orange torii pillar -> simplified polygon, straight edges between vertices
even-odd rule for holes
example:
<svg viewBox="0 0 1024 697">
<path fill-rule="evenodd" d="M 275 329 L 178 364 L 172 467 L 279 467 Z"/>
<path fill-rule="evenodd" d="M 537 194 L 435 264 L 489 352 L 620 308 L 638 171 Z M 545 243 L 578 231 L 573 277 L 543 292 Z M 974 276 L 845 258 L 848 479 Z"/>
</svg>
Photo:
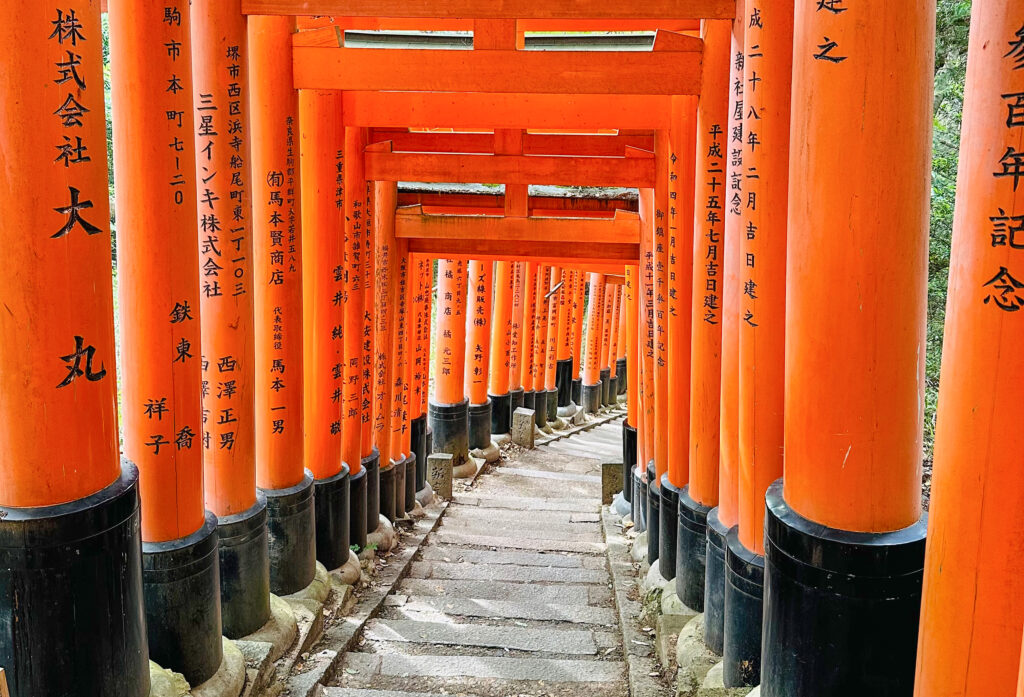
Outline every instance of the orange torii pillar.
<svg viewBox="0 0 1024 697">
<path fill-rule="evenodd" d="M 675 97 L 671 100 L 668 227 L 668 339 L 670 350 L 668 369 L 668 387 L 670 394 L 678 396 L 669 414 L 668 467 L 660 482 L 663 501 L 660 525 L 659 567 L 663 578 L 674 579 L 675 594 L 688 607 L 699 612 L 703 599 L 695 591 L 693 578 L 698 571 L 702 582 L 703 544 L 697 550 L 695 540 L 703 541 L 702 519 L 691 514 L 691 507 L 682 504 L 690 474 L 691 440 L 694 436 L 694 422 L 706 415 L 694 415 L 691 394 L 691 368 L 705 352 L 703 344 L 710 332 L 700 327 L 694 332 L 694 322 L 705 322 L 704 300 L 709 297 L 711 305 L 717 305 L 717 291 L 707 287 L 708 281 L 714 289 L 718 278 L 707 273 L 716 269 L 717 259 L 704 259 L 710 246 L 704 247 L 703 230 L 697 235 L 698 263 L 695 269 L 695 168 L 697 164 L 696 97 Z M 701 387 L 703 377 L 697 374 L 693 387 Z M 705 176 L 702 172 L 700 179 L 703 188 Z M 698 303 L 695 312 L 693 299 Z"/>
<path fill-rule="evenodd" d="M 780 0 L 751 0 L 746 7 L 748 20 L 745 32 L 743 169 L 745 198 L 742 207 L 743 232 L 740 243 L 740 265 L 738 414 L 739 442 L 738 527 L 727 534 L 723 648 L 724 682 L 730 687 L 758 685 L 760 677 L 762 599 L 764 586 L 764 494 L 771 482 L 783 473 L 783 381 L 786 302 L 786 216 L 788 188 L 793 3 Z"/>
<path fill-rule="evenodd" d="M 523 268 L 523 312 L 521 354 L 521 379 L 524 389 L 523 406 L 528 409 L 536 411 L 536 404 L 534 388 L 534 335 L 536 319 L 537 298 L 536 291 L 536 278 L 539 266 L 534 262 L 522 262 Z"/>
<path fill-rule="evenodd" d="M 572 376 L 573 363 L 572 354 L 573 344 L 571 311 L 575 287 L 579 275 L 576 271 L 562 267 L 560 281 L 562 285 L 558 293 L 557 350 L 556 380 L 557 398 L 556 416 L 561 417 L 571 417 L 576 410 L 572 402 Z"/>
<path fill-rule="evenodd" d="M 392 347 L 392 385 L 391 438 L 390 449 L 396 472 L 395 497 L 395 517 L 401 518 L 414 509 L 416 501 L 416 458 L 411 446 L 409 401 L 411 393 L 408 378 L 410 372 L 410 336 L 411 304 L 409 300 L 410 263 L 407 239 L 394 238 L 394 255 L 396 260 L 393 307 L 396 313 Z M 397 187 L 390 183 L 378 183 L 375 202 L 378 207 L 377 218 L 386 217 L 390 220 L 382 226 L 394 229 L 393 212 L 397 203 Z"/>
<path fill-rule="evenodd" d="M 469 425 L 469 450 L 487 451 L 480 454 L 489 460 L 497 459 L 498 449 L 491 444 L 491 417 L 492 405 L 488 392 L 491 332 L 490 331 L 493 277 L 493 262 L 472 260 L 468 265 L 468 297 L 467 310 L 465 379 L 469 401 L 468 411 Z"/>
<path fill-rule="evenodd" d="M 619 302 L 617 323 L 616 327 L 614 376 L 615 380 L 616 397 L 626 394 L 628 381 L 627 372 L 627 298 L 626 283 L 624 278 Z"/>
<path fill-rule="evenodd" d="M 469 457 L 468 439 L 469 433 L 468 401 L 464 389 L 466 347 L 466 300 L 467 280 L 466 263 L 461 260 L 441 260 L 438 267 L 437 316 L 434 393 L 428 409 L 429 419 L 433 433 L 432 452 L 450 453 L 453 457 L 453 477 L 470 477 L 475 471 L 475 464 Z"/>
<path fill-rule="evenodd" d="M 691 224 L 693 257 L 692 315 L 689 455 L 688 483 L 680 493 L 678 511 L 679 532 L 676 589 L 683 604 L 703 612 L 706 581 L 707 515 L 718 504 L 719 488 L 722 312 L 724 289 L 724 250 L 723 239 L 727 194 L 728 132 L 731 22 L 723 20 L 704 20 L 701 29 L 704 46 L 701 95 L 697 103 L 695 169 L 692 163 L 696 185 Z"/>
<path fill-rule="evenodd" d="M 655 197 L 653 189 L 641 189 L 639 193 L 639 209 L 641 225 L 641 263 L 638 275 L 638 359 L 639 365 L 638 404 L 639 410 L 637 419 L 638 437 L 638 462 L 634 484 L 634 523 L 638 532 L 648 530 L 649 518 L 649 507 L 648 503 L 649 481 L 654 475 L 654 392 L 653 371 L 655 339 L 654 326 L 654 217 Z M 656 553 L 648 558 L 649 563 L 658 558 Z M 648 551 L 651 543 L 648 538 Z"/>
<path fill-rule="evenodd" d="M 706 519 L 706 536 L 704 607 L 704 643 L 716 655 L 722 655 L 724 638 L 725 552 L 728 532 L 738 524 L 738 406 L 739 350 L 738 342 L 740 290 L 740 238 L 743 233 L 741 212 L 745 204 L 742 194 L 744 173 L 742 167 L 744 149 L 743 132 L 744 57 L 743 32 L 747 17 L 744 11 L 744 0 L 738 0 L 736 19 L 732 22 L 728 129 L 723 151 L 727 149 L 724 225 L 721 245 L 723 278 L 721 290 L 722 311 L 719 465 L 719 486 L 718 505 L 708 512 Z"/>
<path fill-rule="evenodd" d="M 535 281 L 535 305 L 533 341 L 532 380 L 536 426 L 543 431 L 547 428 L 547 408 L 548 394 L 545 383 L 548 333 L 548 323 L 550 304 L 548 295 L 550 278 L 550 265 L 538 264 Z"/>
<path fill-rule="evenodd" d="M 618 382 L 619 373 L 618 368 L 620 337 L 622 327 L 623 307 L 623 284 L 621 276 L 615 286 L 615 296 L 613 304 L 609 348 L 610 383 L 608 398 L 606 404 L 611 407 L 617 404 L 619 391 Z"/>
<path fill-rule="evenodd" d="M 613 286 L 606 282 L 604 305 L 602 316 L 602 337 L 599 363 L 602 387 L 601 394 L 601 406 L 608 406 L 612 390 L 611 385 L 611 344 L 612 330 L 616 305 L 616 295 L 618 286 Z"/>
<path fill-rule="evenodd" d="M 316 529 L 313 474 L 304 468 L 303 381 L 303 309 L 299 168 L 298 95 L 292 84 L 291 38 L 296 26 L 292 17 L 255 16 L 249 20 L 250 73 L 259 77 L 251 84 L 250 115 L 252 125 L 253 229 L 256 465 L 257 485 L 267 498 L 271 592 L 282 595 L 294 593 L 310 585 L 316 572 Z M 347 505 L 341 515 L 347 520 Z"/>
<path fill-rule="evenodd" d="M 572 378 L 570 403 L 578 406 L 582 406 L 582 375 L 584 359 L 582 353 L 583 337 L 585 333 L 584 317 L 585 299 L 588 283 L 586 274 L 581 270 L 575 270 L 576 277 L 571 302 L 571 317 L 572 337 L 571 349 L 573 362 L 572 367 Z"/>
<path fill-rule="evenodd" d="M 344 139 L 340 124 L 341 92 L 300 90 L 298 124 L 300 165 L 302 254 L 304 419 L 304 462 L 314 477 L 316 520 L 316 557 L 327 569 L 337 569 L 349 561 L 351 544 L 365 545 L 365 524 L 358 520 L 354 508 L 365 505 L 365 479 L 361 473 L 352 474 L 343 449 L 343 435 L 352 421 L 341 418 L 347 404 L 343 375 L 348 305 L 345 285 L 348 268 L 342 237 L 342 198 L 337 191 L 342 177 Z M 287 372 L 274 375 L 287 385 Z M 358 514 L 366 518 L 362 506 Z M 361 298 L 358 315 L 361 321 Z"/>
<path fill-rule="evenodd" d="M 1015 404 L 1024 389 L 1024 366 L 1018 357 L 1024 333 L 1022 278 L 1024 274 L 1024 171 L 1021 166 L 1024 149 L 1024 6 L 1009 0 L 977 0 L 973 3 L 953 243 L 939 399 L 915 693 L 920 696 L 939 694 L 955 697 L 1011 697 L 1018 666 L 1019 638 L 1024 621 L 1024 564 L 1018 551 L 1024 532 L 1024 479 L 1018 462 L 1024 443 Z"/>
<path fill-rule="evenodd" d="M 625 270 L 624 299 L 625 316 L 623 322 L 625 329 L 624 353 L 625 357 L 626 393 L 627 416 L 623 421 L 623 464 L 624 478 L 623 497 L 630 505 L 630 518 L 635 522 L 637 518 L 634 480 L 635 482 L 638 455 L 637 428 L 636 424 L 639 410 L 637 401 L 638 369 L 637 278 L 640 269 L 635 265 L 626 265 Z"/>
<path fill-rule="evenodd" d="M 925 336 L 935 4 L 883 3 L 839 13 L 818 10 L 816 0 L 799 0 L 795 15 L 791 161 L 801 164 L 791 170 L 785 353 L 785 477 L 771 485 L 766 496 L 762 694 L 772 697 L 848 694 L 909 695 L 913 687 L 926 527 L 921 502 Z M 971 278 L 970 337 L 986 343 L 993 336 L 979 331 L 986 308 L 980 273 Z M 979 363 L 961 366 L 964 384 L 981 387 Z M 979 403 L 965 401 L 962 413 L 969 420 L 979 415 Z M 964 130 L 969 135 L 998 127 L 997 119 Z M 942 623 L 942 632 L 970 631 L 967 626 Z M 888 125 L 879 137 L 863 137 L 880 122 Z M 985 178 L 991 177 L 996 162 L 984 155 Z M 971 564 L 963 557 L 944 557 L 944 565 Z M 978 217 L 971 220 L 972 235 L 984 236 Z M 1004 180 L 987 179 L 985 191 L 994 191 Z M 953 356 L 964 335 L 954 331 Z M 968 603 L 983 602 L 980 597 L 959 598 Z M 955 438 L 967 435 L 958 423 Z M 988 49 L 1005 54 L 1005 45 Z M 961 298 L 954 289 L 951 307 Z M 972 461 L 983 451 L 971 449 Z"/>
<path fill-rule="evenodd" d="M 422 503 L 430 496 L 426 479 L 426 461 L 429 454 L 427 443 L 427 380 L 429 369 L 430 337 L 430 319 L 429 298 L 431 290 L 433 264 L 431 259 L 420 255 L 415 255 L 412 262 L 410 279 L 407 327 L 412 343 L 412 354 L 409 360 L 409 412 L 410 446 L 416 458 L 415 487 L 417 498 Z"/>
<path fill-rule="evenodd" d="M 591 273 L 589 277 L 589 292 L 586 331 L 585 355 L 583 376 L 582 407 L 586 413 L 595 414 L 600 410 L 602 391 L 602 385 L 600 377 L 600 367 L 601 333 L 603 326 L 605 283 L 604 275 L 599 273 Z"/>
<path fill-rule="evenodd" d="M 3 429 L 0 472 L 0 657 L 13 697 L 37 697 L 42 695 L 142 697 L 150 693 L 143 590 L 137 466 L 118 457 L 117 391 L 103 90 L 102 39 L 99 4 L 82 0 L 43 1 L 0 4 L 0 34 L 4 48 L 0 61 L 0 97 L 5 113 L 0 139 L 5 171 L 0 236 L 5 250 L 4 272 L 0 277 L 0 421 Z M 202 528 L 202 501 L 180 502 L 191 514 L 181 527 Z M 167 178 L 159 184 L 165 197 L 174 196 Z M 161 321 L 169 323 L 172 306 L 164 308 Z M 155 431 L 172 441 L 172 430 Z M 169 539 L 182 536 L 175 531 L 163 532 Z M 198 362 L 198 334 L 192 353 Z M 131 407 L 143 409 L 145 398 Z"/>
<path fill-rule="evenodd" d="M 668 236 L 670 142 L 668 129 L 660 129 L 655 133 L 655 188 L 647 191 L 641 203 L 641 217 L 650 231 L 652 258 L 650 296 L 651 317 L 650 382 L 651 425 L 646 427 L 651 436 L 648 457 L 653 466 L 647 469 L 647 560 L 652 566 L 660 557 L 662 542 L 662 517 L 661 478 L 668 473 L 669 459 L 669 406 L 671 399 L 669 385 L 668 276 L 669 257 Z M 669 490 L 665 509 L 666 513 L 671 512 L 665 534 L 666 550 L 672 556 L 658 567 L 670 573 L 666 580 L 674 579 L 675 563 L 675 512 L 678 502 Z"/>
<path fill-rule="evenodd" d="M 517 408 L 524 406 L 524 391 L 521 366 L 523 359 L 523 344 L 525 293 L 524 283 L 526 266 L 525 262 L 512 262 L 512 293 L 511 326 L 509 339 L 508 384 L 510 418 Z"/>
<path fill-rule="evenodd" d="M 203 436 L 206 504 L 218 516 L 223 634 L 237 639 L 256 631 L 270 619 L 269 560 L 266 496 L 256 489 L 255 463 L 253 278 L 248 105 L 248 61 L 246 17 L 241 13 L 240 0 L 194 0 L 191 5 L 196 154 L 197 158 L 196 184 L 198 195 L 202 345 L 204 429 Z"/>
<path fill-rule="evenodd" d="M 560 267 L 552 266 L 549 273 L 548 308 L 546 331 L 546 344 L 544 354 L 545 359 L 544 368 L 544 387 L 546 394 L 546 422 L 552 428 L 562 426 L 558 420 L 557 359 L 559 347 L 562 342 L 562 337 L 559 333 L 559 307 L 561 295 L 564 285 L 562 281 L 562 271 Z"/>
<path fill-rule="evenodd" d="M 211 678 L 222 664 L 217 517 L 204 510 L 200 386 L 199 263 L 195 235 L 196 224 L 195 153 L 191 130 L 192 87 L 188 3 L 180 0 L 167 5 L 172 21 L 165 21 L 165 7 L 134 0 L 114 0 L 109 7 L 113 111 L 119 287 L 121 299 L 121 360 L 129 369 L 123 372 L 124 454 L 139 467 L 143 547 L 143 580 L 150 658 L 163 667 L 182 673 L 196 687 Z M 170 91 L 154 74 L 178 80 L 180 87 Z M 67 173 L 75 174 L 85 163 L 68 157 Z"/>
<path fill-rule="evenodd" d="M 506 436 L 511 430 L 510 368 L 512 333 L 512 317 L 514 297 L 513 284 L 514 279 L 513 262 L 507 261 L 498 261 L 495 265 L 494 300 L 491 341 L 488 397 L 491 403 L 491 414 L 490 433 L 498 437 Z"/>
<path fill-rule="evenodd" d="M 354 328 L 360 342 L 357 353 L 353 344 L 351 354 L 347 342 L 344 369 L 346 384 L 358 373 L 359 401 L 353 401 L 360 427 L 359 432 L 360 470 L 365 470 L 365 528 L 367 535 L 377 532 L 380 520 L 380 450 L 375 446 L 373 429 L 374 403 L 375 333 L 374 328 L 375 298 L 375 249 L 372 214 L 373 182 L 366 182 L 364 152 L 367 136 L 363 128 L 344 127 L 344 168 L 343 181 L 344 231 L 346 242 L 352 241 L 352 274 L 358 273 L 360 277 L 354 278 L 349 293 L 357 303 L 360 294 L 359 285 L 361 280 L 361 326 L 357 323 Z M 351 446 L 356 443 L 353 433 Z M 357 497 L 353 489 L 353 501 Z"/>
</svg>

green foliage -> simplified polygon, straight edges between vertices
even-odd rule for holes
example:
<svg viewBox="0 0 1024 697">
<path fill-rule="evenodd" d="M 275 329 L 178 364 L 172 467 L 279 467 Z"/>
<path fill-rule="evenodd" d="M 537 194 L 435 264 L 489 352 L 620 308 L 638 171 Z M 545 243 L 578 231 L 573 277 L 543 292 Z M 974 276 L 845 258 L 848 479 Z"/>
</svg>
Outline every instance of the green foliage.
<svg viewBox="0 0 1024 697">
<path fill-rule="evenodd" d="M 928 339 L 926 361 L 926 388 L 925 457 L 931 459 L 942 346 L 942 337 L 956 189 L 961 120 L 966 72 L 971 0 L 938 0 L 937 7 L 933 149 L 928 302 Z"/>
</svg>

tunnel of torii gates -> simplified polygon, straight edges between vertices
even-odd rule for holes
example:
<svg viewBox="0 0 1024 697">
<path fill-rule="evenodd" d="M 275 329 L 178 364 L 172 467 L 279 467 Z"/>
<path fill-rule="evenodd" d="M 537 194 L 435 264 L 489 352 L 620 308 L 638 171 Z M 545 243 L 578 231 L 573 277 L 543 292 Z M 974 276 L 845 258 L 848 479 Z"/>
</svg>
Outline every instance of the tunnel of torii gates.
<svg viewBox="0 0 1024 697">
<path fill-rule="evenodd" d="M 149 657 L 199 685 L 219 669 L 223 639 L 245 638 L 267 622 L 271 598 L 309 585 L 316 560 L 333 569 L 351 563 L 385 519 L 403 517 L 426 495 L 426 454 L 449 453 L 457 476 L 473 469 L 469 451 L 491 452 L 518 407 L 533 409 L 537 425 L 625 398 L 623 498 L 637 529 L 648 531 L 647 555 L 689 608 L 705 612 L 707 647 L 723 656 L 726 686 L 757 685 L 770 697 L 837 695 L 1013 695 L 1024 620 L 1024 432 L 1019 423 L 1024 363 L 1024 7 L 1018 0 L 974 0 L 930 520 L 921 507 L 924 366 L 934 4 L 840 0 L 543 0 L 405 2 L 388 0 L 35 0 L 0 3 L 1 202 L 0 208 L 0 662 L 14 697 L 147 695 Z M 120 355 L 116 354 L 100 12 L 108 11 Z M 358 42 L 396 30 L 460 32 L 472 42 L 450 47 Z M 592 46 L 559 45 L 549 32 L 656 31 L 641 49 L 588 33 Z M 397 183 L 500 183 L 504 189 L 406 186 Z M 596 197 L 592 186 L 639 192 Z"/>
</svg>

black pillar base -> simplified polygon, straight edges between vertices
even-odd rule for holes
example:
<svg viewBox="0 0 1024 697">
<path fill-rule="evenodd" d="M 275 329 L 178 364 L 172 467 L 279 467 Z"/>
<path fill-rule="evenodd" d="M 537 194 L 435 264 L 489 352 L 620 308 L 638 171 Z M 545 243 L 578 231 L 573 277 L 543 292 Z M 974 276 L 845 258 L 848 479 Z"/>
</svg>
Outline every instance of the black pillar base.
<svg viewBox="0 0 1024 697">
<path fill-rule="evenodd" d="M 547 411 L 547 422 L 555 422 L 558 418 L 557 410 L 558 408 L 558 389 L 547 390 L 547 397 L 546 401 Z"/>
<path fill-rule="evenodd" d="M 660 516 L 661 503 L 660 488 L 657 483 L 654 461 L 652 460 L 648 463 L 646 472 L 647 486 L 647 531 L 648 535 L 647 556 L 647 562 L 652 566 L 657 562 L 660 550 Z"/>
<path fill-rule="evenodd" d="M 511 414 L 515 412 L 516 409 L 525 406 L 525 392 L 523 388 L 519 388 L 509 391 L 510 402 L 510 406 L 509 410 L 510 414 L 509 418 L 511 424 Z"/>
<path fill-rule="evenodd" d="M 609 406 L 615 406 L 617 403 L 618 387 L 617 389 L 618 376 L 611 376 L 609 379 L 609 393 L 606 405 Z"/>
<path fill-rule="evenodd" d="M 351 541 L 350 535 L 352 516 L 350 512 L 351 498 L 351 484 L 348 465 L 343 463 L 340 471 L 332 477 L 314 481 L 315 535 L 316 558 L 329 570 L 338 568 L 347 562 L 349 556 Z M 365 512 L 361 509 L 360 514 L 364 516 L 362 527 L 365 532 Z M 365 483 L 365 475 L 361 472 L 360 481 Z"/>
<path fill-rule="evenodd" d="M 489 398 L 484 404 L 472 404 L 468 405 L 469 433 L 468 448 L 473 449 L 482 449 L 488 447 L 491 442 L 492 403 Z"/>
<path fill-rule="evenodd" d="M 427 444 L 427 451 L 428 455 L 434 453 L 433 442 L 433 428 L 429 424 L 428 420 L 427 434 L 426 438 Z"/>
<path fill-rule="evenodd" d="M 391 465 L 394 472 L 394 511 L 395 519 L 399 519 L 405 517 L 405 493 L 406 485 L 405 480 L 406 474 L 405 459 L 404 457 Z"/>
<path fill-rule="evenodd" d="M 660 490 L 659 550 L 658 554 L 659 572 L 665 580 L 671 581 L 677 577 L 677 539 L 678 519 L 677 510 L 680 500 L 681 490 L 670 483 L 667 473 L 661 477 Z"/>
<path fill-rule="evenodd" d="M 511 424 L 512 402 L 510 393 L 500 395 L 488 395 L 491 403 L 491 413 L 490 433 L 498 435 L 511 433 Z"/>
<path fill-rule="evenodd" d="M 582 378 L 574 378 L 571 383 L 571 401 L 578 405 L 582 405 L 582 386 L 583 388 Z"/>
<path fill-rule="evenodd" d="M 535 412 L 535 421 L 538 428 L 543 429 L 547 422 L 548 409 L 547 404 L 548 394 L 546 390 L 537 390 L 534 392 Z"/>
<path fill-rule="evenodd" d="M 535 392 L 531 390 L 527 391 L 524 391 L 523 398 L 523 406 L 524 408 L 536 411 L 536 405 Z"/>
<path fill-rule="evenodd" d="M 711 508 L 698 503 L 689 496 L 689 486 L 682 488 L 679 498 L 677 513 L 677 529 L 676 592 L 682 603 L 696 612 L 704 612 L 705 602 L 707 540 L 707 517 Z"/>
<path fill-rule="evenodd" d="M 436 404 L 432 401 L 428 403 L 428 419 L 433 432 L 433 453 L 447 453 L 453 456 L 452 468 L 458 468 L 468 461 L 469 435 L 469 401 L 465 399 L 458 403 L 449 405 Z"/>
<path fill-rule="evenodd" d="M 600 404 L 605 405 L 609 404 L 611 383 L 610 372 L 610 368 L 602 368 L 599 374 L 601 387 Z"/>
<path fill-rule="evenodd" d="M 314 481 L 312 475 L 306 470 L 302 481 L 295 486 L 278 490 L 261 489 L 267 500 L 267 520 L 270 569 L 270 591 L 278 595 L 289 595 L 305 588 L 313 581 L 316 570 L 316 524 L 314 502 Z"/>
<path fill-rule="evenodd" d="M 381 510 L 380 461 L 380 454 L 377 448 L 373 447 L 371 454 L 362 458 L 361 463 L 363 468 L 366 472 L 366 505 L 365 509 L 366 519 L 366 531 L 368 535 L 378 529 Z"/>
<path fill-rule="evenodd" d="M 112 484 L 88 497 L 55 506 L 24 508 L 0 507 L 0 664 L 5 670 L 12 697 L 41 697 L 57 694 L 63 697 L 147 697 L 150 689 L 147 641 L 143 601 L 143 580 L 137 468 L 122 458 L 120 475 Z"/>
<path fill-rule="evenodd" d="M 415 491 L 424 490 L 426 483 L 426 461 L 429 454 L 426 441 L 426 414 L 422 414 L 417 418 L 410 420 L 410 437 L 411 449 L 415 456 L 415 468 L 414 487 Z"/>
<path fill-rule="evenodd" d="M 239 514 L 219 517 L 218 524 L 222 619 L 222 633 L 230 639 L 239 639 L 258 630 L 270 619 L 270 592 L 269 549 L 267 525 L 267 501 L 262 492 L 257 491 L 257 501 L 251 508 Z"/>
<path fill-rule="evenodd" d="M 704 637 L 705 645 L 714 653 L 719 656 L 723 655 L 726 572 L 726 557 L 727 537 L 730 531 L 719 521 L 717 506 L 708 513 L 706 521 L 706 558 L 704 600 L 704 614 L 705 618 Z"/>
<path fill-rule="evenodd" d="M 204 525 L 194 533 L 183 538 L 157 543 L 142 543 L 142 576 L 150 659 L 162 667 L 183 674 L 190 684 L 199 685 L 213 676 L 219 669 L 222 659 L 220 588 L 218 550 L 217 517 L 207 511 Z"/>
<path fill-rule="evenodd" d="M 762 693 L 772 697 L 807 697 L 811 695 L 865 695 L 895 697 L 913 694 L 925 547 L 926 515 L 910 527 L 887 533 L 859 533 L 830 528 L 803 518 L 785 503 L 781 478 L 769 488 L 766 497 L 765 552 L 764 644 Z"/>
<path fill-rule="evenodd" d="M 349 547 L 354 546 L 359 550 L 365 549 L 367 542 L 367 470 L 363 467 L 357 474 L 349 476 Z M 320 559 L 328 569 L 338 568 L 347 561 L 347 552 L 337 566 L 328 566 L 326 561 Z M 318 550 L 320 545 L 319 528 L 318 530 Z M 317 501 L 319 506 L 319 492 Z M 318 513 L 318 526 L 319 524 L 319 511 Z"/>
<path fill-rule="evenodd" d="M 557 407 L 568 407 L 572 400 L 572 384 L 573 360 L 571 357 L 566 359 L 558 360 L 556 364 Z"/>
<path fill-rule="evenodd" d="M 724 681 L 725 687 L 752 687 L 759 684 L 761 672 L 761 653 L 764 581 L 764 557 L 745 548 L 739 539 L 738 527 L 734 527 L 727 535 L 723 657 Z M 827 619 L 819 616 L 815 618 L 819 621 Z"/>
<path fill-rule="evenodd" d="M 417 484 L 416 479 L 417 457 L 415 453 L 410 453 L 406 458 L 403 464 L 405 471 L 405 487 L 404 510 L 407 514 L 415 508 L 416 500 Z"/>
<path fill-rule="evenodd" d="M 633 485 L 633 494 L 631 502 L 632 512 L 632 517 L 634 524 L 634 528 L 638 534 L 647 530 L 647 487 L 646 474 L 634 466 L 632 472 L 631 480 Z"/>
<path fill-rule="evenodd" d="M 625 358 L 618 358 L 616 361 L 616 376 L 617 381 L 616 386 L 618 395 L 625 394 L 628 386 L 627 379 L 628 372 L 627 359 Z"/>
<path fill-rule="evenodd" d="M 583 385 L 582 390 L 582 407 L 586 413 L 594 414 L 598 412 L 601 406 L 603 387 L 602 383 L 599 382 L 593 385 Z"/>
<path fill-rule="evenodd" d="M 624 484 L 623 491 L 623 496 L 626 501 L 631 503 L 633 499 L 633 490 L 631 476 L 632 472 L 636 465 L 637 455 L 637 436 L 636 429 L 628 424 L 624 419 L 622 440 L 623 444 L 623 480 Z"/>
<path fill-rule="evenodd" d="M 380 486 L 380 514 L 393 523 L 396 519 L 396 469 L 394 463 L 388 462 L 386 466 L 380 468 L 379 472 Z"/>
</svg>

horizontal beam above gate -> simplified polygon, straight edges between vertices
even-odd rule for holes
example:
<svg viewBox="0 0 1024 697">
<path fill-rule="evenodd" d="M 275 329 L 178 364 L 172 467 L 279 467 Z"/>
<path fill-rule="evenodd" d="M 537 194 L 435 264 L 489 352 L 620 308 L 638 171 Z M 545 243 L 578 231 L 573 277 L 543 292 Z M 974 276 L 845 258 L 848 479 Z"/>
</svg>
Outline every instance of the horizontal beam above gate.
<svg viewBox="0 0 1024 697">
<path fill-rule="evenodd" d="M 462 0 L 242 0 L 242 11 L 247 14 L 290 15 L 324 15 L 362 17 L 417 17 L 426 18 L 449 17 L 462 19 L 668 19 L 733 18 L 735 14 L 735 0 L 645 0 L 641 2 L 612 2 L 606 0 Z"/>
<path fill-rule="evenodd" d="M 627 147 L 653 151 L 654 138 L 652 133 L 634 134 L 565 134 L 527 133 L 523 136 L 523 155 L 570 155 L 594 157 L 599 156 L 611 157 L 624 155 Z M 372 130 L 370 142 L 391 141 L 394 152 L 495 153 L 494 135 L 490 133 L 435 133 L 411 132 L 407 129 L 392 129 L 378 128 Z"/>
<path fill-rule="evenodd" d="M 500 94 L 437 92 L 396 92 L 354 91 L 344 93 L 341 119 L 346 126 L 393 128 L 450 128 L 458 130 L 521 129 L 547 130 L 558 129 L 585 131 L 608 129 L 650 130 L 670 127 L 671 97 L 658 95 L 613 96 L 598 94 Z"/>
<path fill-rule="evenodd" d="M 699 95 L 701 81 L 702 41 L 694 37 L 660 32 L 653 51 L 587 51 L 467 50 L 376 48 L 347 48 L 342 46 L 342 33 L 333 27 L 296 33 L 292 38 L 295 87 L 311 89 L 449 92 L 558 94 Z"/>
<path fill-rule="evenodd" d="M 544 184 L 568 186 L 621 187 L 653 188 L 655 180 L 654 157 L 585 157 L 425 153 L 376 152 L 369 150 L 365 154 L 366 179 L 378 181 L 408 181 L 458 183 Z"/>
<path fill-rule="evenodd" d="M 327 26 L 335 26 L 343 30 L 368 31 L 472 32 L 474 28 L 474 19 L 380 17 L 325 16 L 300 16 L 297 21 L 299 31 Z M 659 30 L 699 32 L 700 20 L 690 19 L 545 19 L 539 20 L 521 19 L 516 22 L 517 32 L 650 32 Z"/>
<path fill-rule="evenodd" d="M 528 200 L 528 211 L 540 210 L 557 212 L 564 216 L 599 214 L 611 217 L 616 210 L 636 211 L 638 207 L 637 199 L 564 197 L 548 196 L 530 196 Z M 490 209 L 497 211 L 492 215 L 501 215 L 505 206 L 505 196 L 500 194 L 400 191 L 398 197 L 398 206 L 420 205 L 427 207 L 457 209 Z M 557 215 L 549 215 L 546 217 L 560 217 Z"/>
</svg>

